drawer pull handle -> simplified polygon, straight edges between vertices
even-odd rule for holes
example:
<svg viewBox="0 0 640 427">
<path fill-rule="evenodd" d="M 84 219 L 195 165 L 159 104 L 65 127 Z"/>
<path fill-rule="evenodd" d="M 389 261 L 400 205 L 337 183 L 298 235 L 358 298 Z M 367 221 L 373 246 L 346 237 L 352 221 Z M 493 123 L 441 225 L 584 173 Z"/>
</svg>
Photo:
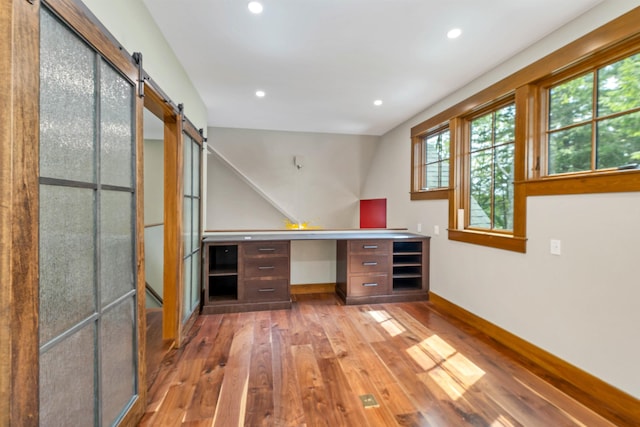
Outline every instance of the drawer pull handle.
<svg viewBox="0 0 640 427">
<path fill-rule="evenodd" d="M 366 249 L 378 249 L 378 245 L 364 245 L 363 248 Z"/>
<path fill-rule="evenodd" d="M 379 264 L 376 262 L 372 262 L 372 261 L 370 262 L 363 262 L 362 264 L 365 266 L 375 266 Z"/>
<path fill-rule="evenodd" d="M 275 248 L 258 248 L 258 251 L 275 251 Z"/>
<path fill-rule="evenodd" d="M 258 269 L 261 270 L 268 270 L 275 269 L 275 266 L 258 266 Z"/>
<path fill-rule="evenodd" d="M 259 291 L 257 292 L 274 292 L 275 290 L 275 288 L 261 288 L 257 290 Z"/>
<path fill-rule="evenodd" d="M 378 286 L 378 283 L 362 283 L 362 286 L 365 287 L 374 287 Z"/>
</svg>

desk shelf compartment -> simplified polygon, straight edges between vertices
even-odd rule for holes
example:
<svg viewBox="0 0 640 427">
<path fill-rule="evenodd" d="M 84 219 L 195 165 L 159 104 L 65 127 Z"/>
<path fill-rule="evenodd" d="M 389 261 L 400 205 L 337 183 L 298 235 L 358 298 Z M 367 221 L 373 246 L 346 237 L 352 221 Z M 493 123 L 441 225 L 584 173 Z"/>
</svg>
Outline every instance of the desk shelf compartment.
<svg viewBox="0 0 640 427">
<path fill-rule="evenodd" d="M 392 287 L 393 291 L 403 291 L 422 290 L 424 286 L 423 277 L 423 267 L 425 264 L 422 241 L 393 241 L 393 258 Z"/>
<path fill-rule="evenodd" d="M 207 297 L 210 302 L 238 300 L 238 245 L 210 245 L 208 252 L 208 260 Z"/>
</svg>

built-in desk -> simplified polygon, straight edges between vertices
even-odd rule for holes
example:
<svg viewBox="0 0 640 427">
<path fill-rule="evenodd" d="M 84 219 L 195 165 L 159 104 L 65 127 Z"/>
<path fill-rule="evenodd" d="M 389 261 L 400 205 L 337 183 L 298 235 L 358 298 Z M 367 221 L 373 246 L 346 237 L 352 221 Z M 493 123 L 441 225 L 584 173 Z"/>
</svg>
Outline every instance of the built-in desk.
<svg viewBox="0 0 640 427">
<path fill-rule="evenodd" d="M 295 240 L 336 240 L 336 292 L 346 304 L 410 301 L 428 298 L 429 282 L 429 237 L 401 230 L 385 229 L 363 230 L 292 230 L 270 231 L 225 231 L 205 232 L 203 236 L 203 286 L 204 290 L 202 312 L 206 314 L 271 309 L 290 308 L 290 241 Z"/>
</svg>

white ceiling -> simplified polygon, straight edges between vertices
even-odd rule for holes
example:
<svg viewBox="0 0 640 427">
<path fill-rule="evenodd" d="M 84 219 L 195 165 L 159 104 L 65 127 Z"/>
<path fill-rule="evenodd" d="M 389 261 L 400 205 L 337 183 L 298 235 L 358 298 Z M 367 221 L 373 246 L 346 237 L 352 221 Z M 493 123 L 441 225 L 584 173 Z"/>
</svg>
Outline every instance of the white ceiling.
<svg viewBox="0 0 640 427">
<path fill-rule="evenodd" d="M 381 135 L 591 8 L 603 0 L 263 0 L 264 12 L 255 16 L 247 10 L 248 0 L 143 0 L 190 77 L 208 109 L 208 126 L 354 134 Z M 448 40 L 445 33 L 453 27 L 462 28 L 462 36 L 455 40 Z M 257 89 L 265 90 L 266 96 L 260 99 L 254 95 Z M 379 107 L 372 105 L 377 98 L 385 102 Z"/>
</svg>

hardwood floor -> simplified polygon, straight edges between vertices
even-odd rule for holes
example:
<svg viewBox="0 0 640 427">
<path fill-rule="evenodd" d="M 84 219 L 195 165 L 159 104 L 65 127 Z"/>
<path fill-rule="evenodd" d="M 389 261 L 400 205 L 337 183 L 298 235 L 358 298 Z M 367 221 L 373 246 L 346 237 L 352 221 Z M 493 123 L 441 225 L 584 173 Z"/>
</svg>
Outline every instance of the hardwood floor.
<svg viewBox="0 0 640 427">
<path fill-rule="evenodd" d="M 344 306 L 331 294 L 297 295 L 291 310 L 282 310 L 200 316 L 191 330 L 188 345 L 169 351 L 149 392 L 148 408 L 139 426 L 332 426 L 590 426 L 612 426 L 608 421 L 555 388 L 482 340 L 455 326 L 430 309 L 426 302 Z M 378 402 L 378 407 L 365 408 L 359 396 L 371 393 Z"/>
</svg>

